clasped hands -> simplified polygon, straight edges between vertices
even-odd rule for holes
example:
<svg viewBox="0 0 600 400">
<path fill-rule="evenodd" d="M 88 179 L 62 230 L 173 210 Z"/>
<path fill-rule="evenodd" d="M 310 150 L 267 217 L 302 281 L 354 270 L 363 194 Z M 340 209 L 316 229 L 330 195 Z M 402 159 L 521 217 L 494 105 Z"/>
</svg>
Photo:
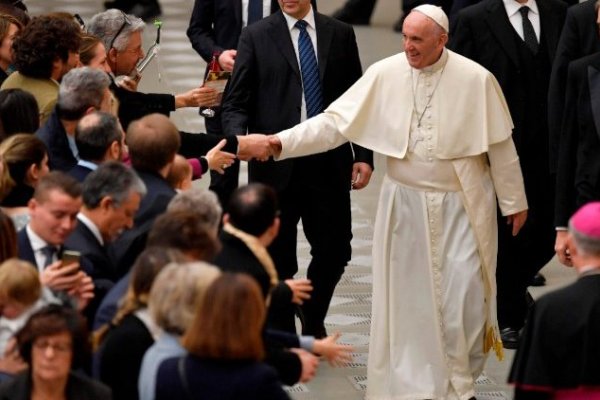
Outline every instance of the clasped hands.
<svg viewBox="0 0 600 400">
<path fill-rule="evenodd" d="M 237 156 L 240 160 L 247 161 L 254 159 L 261 161 L 266 161 L 271 157 L 277 157 L 281 154 L 282 145 L 280 139 L 275 135 L 266 135 L 254 133 L 255 134 L 242 135 L 238 136 L 238 151 Z"/>
</svg>

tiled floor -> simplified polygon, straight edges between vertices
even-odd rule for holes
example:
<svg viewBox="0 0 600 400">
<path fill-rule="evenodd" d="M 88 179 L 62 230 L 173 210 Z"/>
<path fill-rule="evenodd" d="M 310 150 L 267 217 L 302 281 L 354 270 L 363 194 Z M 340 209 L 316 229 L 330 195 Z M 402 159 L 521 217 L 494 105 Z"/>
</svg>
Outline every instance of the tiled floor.
<svg viewBox="0 0 600 400">
<path fill-rule="evenodd" d="M 296 400 L 357 400 L 363 398 L 366 381 L 366 364 L 369 340 L 369 327 L 371 307 L 371 244 L 378 193 L 384 167 L 380 159 L 376 159 L 376 171 L 368 188 L 353 193 L 353 257 L 336 292 L 326 321 L 328 330 L 342 332 L 341 341 L 355 346 L 354 362 L 345 368 L 332 368 L 323 363 L 319 368 L 318 376 L 309 384 L 296 386 L 288 389 Z M 146 70 L 140 86 L 141 91 L 165 92 L 176 93 L 200 84 L 205 64 L 193 50 L 185 34 L 193 2 L 189 0 L 161 0 L 163 7 L 163 39 L 159 59 Z M 391 25 L 398 16 L 399 6 L 397 0 L 381 0 L 377 6 L 370 27 L 356 27 L 357 38 L 364 68 L 376 61 L 401 50 L 401 36 L 391 31 Z M 507 350 L 505 360 L 501 362 L 490 356 L 484 374 L 477 382 L 478 400 L 511 399 L 509 387 L 504 384 L 513 354 Z M 101 0 L 76 1 L 72 0 L 49 1 L 45 0 L 26 0 L 32 14 L 61 10 L 80 13 L 86 21 L 96 12 L 101 11 Z M 176 112 L 173 116 L 180 129 L 195 132 L 203 132 L 203 122 L 194 108 Z M 548 287 L 534 291 L 534 297 L 548 289 L 573 280 L 572 272 L 552 263 L 544 271 L 548 280 Z M 302 237 L 298 243 L 302 275 L 309 261 L 307 241 Z M 342 4 L 345 0 L 319 0 L 319 11 L 329 14 Z M 155 32 L 153 26 L 148 26 L 145 35 L 145 48 L 149 47 L 154 39 Z"/>
</svg>

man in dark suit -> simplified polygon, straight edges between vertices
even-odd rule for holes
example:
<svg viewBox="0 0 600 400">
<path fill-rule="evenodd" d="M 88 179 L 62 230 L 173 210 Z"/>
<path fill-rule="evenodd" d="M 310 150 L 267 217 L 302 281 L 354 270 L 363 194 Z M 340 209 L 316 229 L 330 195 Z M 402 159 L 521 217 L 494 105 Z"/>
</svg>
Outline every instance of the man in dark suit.
<svg viewBox="0 0 600 400">
<path fill-rule="evenodd" d="M 208 65 L 214 54 L 218 54 L 218 62 L 221 68 L 226 71 L 232 71 L 235 62 L 237 45 L 242 29 L 247 26 L 279 10 L 279 6 L 276 0 L 248 0 L 246 9 L 243 9 L 243 0 L 196 0 L 194 6 L 187 33 L 193 47 Z M 222 174 L 211 173 L 210 189 L 217 193 L 222 206 L 226 205 L 231 194 L 238 186 L 239 166 L 238 160 Z M 221 121 L 221 109 L 217 108 L 215 117 L 205 119 L 207 133 L 214 135 L 221 135 L 223 131 Z M 312 0 L 312 5 L 316 8 L 316 1 Z"/>
<path fill-rule="evenodd" d="M 569 63 L 580 58 L 600 51 L 600 45 L 598 23 L 598 2 L 594 0 L 587 0 L 568 9 L 563 28 L 557 48 L 552 70 L 549 91 L 549 106 L 548 110 L 550 141 L 550 166 L 551 172 L 556 173 L 559 153 L 559 144 L 565 104 L 566 82 Z"/>
<path fill-rule="evenodd" d="M 110 253 L 117 263 L 117 276 L 121 277 L 127 273 L 140 253 L 144 249 L 148 233 L 155 219 L 165 211 L 170 200 L 175 196 L 176 192 L 165 179 L 171 168 L 180 143 L 179 133 L 174 125 L 166 116 L 159 114 L 151 114 L 132 123 L 126 136 L 132 166 L 146 187 L 147 194 L 142 200 L 134 219 L 134 227 L 121 235 L 111 246 Z"/>
<path fill-rule="evenodd" d="M 94 287 L 86 273 L 92 271 L 89 262 L 83 258 L 78 262 L 62 266 L 61 256 L 64 251 L 69 249 L 65 244 L 66 239 L 74 231 L 77 221 L 76 216 L 81 206 L 81 187 L 77 181 L 65 174 L 54 171 L 43 177 L 36 187 L 34 195 L 29 204 L 30 223 L 18 233 L 18 255 L 20 259 L 30 262 L 38 269 L 42 283 L 54 291 L 71 291 L 79 297 L 84 296 L 87 302 Z"/>
<path fill-rule="evenodd" d="M 66 241 L 66 245 L 80 252 L 93 265 L 92 278 L 97 279 L 107 279 L 114 282 L 117 277 L 114 264 L 108 255 L 106 246 L 120 234 L 122 230 L 133 227 L 133 218 L 146 191 L 144 184 L 134 171 L 119 162 L 112 161 L 102 165 L 88 176 L 83 185 L 83 206 L 78 216 L 78 223 L 74 231 Z"/>
<path fill-rule="evenodd" d="M 504 93 L 514 122 L 513 138 L 522 169 L 529 208 L 527 221 L 518 236 L 513 236 L 509 225 L 501 222 L 499 213 L 497 281 L 498 319 L 505 348 L 516 348 L 520 330 L 524 323 L 527 311 L 527 288 L 539 271 L 553 257 L 554 228 L 552 222 L 554 182 L 548 167 L 548 124 L 547 97 L 551 68 L 565 15 L 567 5 L 557 0 L 529 1 L 526 6 L 524 1 L 485 0 L 460 11 L 451 32 L 450 48 L 482 65 L 495 75 Z"/>
<path fill-rule="evenodd" d="M 561 134 L 557 175 L 555 224 L 557 231 L 557 244 L 562 243 L 561 248 L 557 247 L 556 252 L 561 262 L 566 265 L 571 266 L 572 262 L 567 241 L 568 234 L 566 230 L 568 220 L 577 209 L 588 202 L 600 200 L 600 128 L 600 100 L 597 95 L 600 91 L 600 52 L 571 62 L 569 66 L 567 79 L 563 128 Z"/>
<path fill-rule="evenodd" d="M 123 131 L 118 120 L 114 115 L 104 112 L 97 111 L 87 115 L 82 118 L 77 125 L 75 132 L 75 141 L 80 158 L 76 165 L 68 173 L 82 183 L 91 172 L 97 169 L 100 164 L 107 161 L 120 161 L 125 147 Z"/>
<path fill-rule="evenodd" d="M 292 2 L 278 0 L 282 10 L 246 28 L 241 34 L 235 65 L 223 106 L 222 126 L 226 135 L 242 134 L 247 131 L 274 133 L 290 127 L 319 113 L 354 83 L 361 76 L 361 67 L 353 29 L 346 24 L 314 12 L 308 0 Z M 307 274 L 314 287 L 310 300 L 304 303 L 304 332 L 319 337 L 325 336 L 324 319 L 334 290 L 351 255 L 351 241 L 350 188 L 360 189 L 368 184 L 372 170 L 372 153 L 355 145 L 353 154 L 351 144 L 346 144 L 326 153 L 276 163 L 272 160 L 264 162 L 251 161 L 249 165 L 249 181 L 269 184 L 276 189 L 281 208 L 281 226 L 279 234 L 269 249 L 281 279 L 291 279 L 298 270 L 296 253 L 298 221 L 302 219 L 305 234 L 311 246 L 312 259 Z M 292 316 L 286 325 L 291 331 L 294 327 Z M 300 41 L 302 52 L 297 50 Z"/>
<path fill-rule="evenodd" d="M 75 129 L 80 119 L 87 114 L 96 110 L 111 112 L 112 99 L 109 89 L 110 80 L 106 74 L 100 70 L 88 67 L 72 69 L 64 76 L 60 85 L 57 103 L 48 120 L 35 134 L 45 143 L 48 149 L 48 162 L 51 170 L 70 171 L 77 163 L 79 156 L 75 141 Z"/>
<path fill-rule="evenodd" d="M 93 16 L 87 27 L 89 33 L 98 36 L 104 44 L 107 54 L 107 63 L 110 67 L 114 78 L 120 76 L 124 78 L 118 85 L 113 78 L 111 85 L 111 89 L 119 101 L 119 118 L 125 130 L 131 122 L 151 113 L 159 113 L 169 116 L 170 112 L 182 107 L 197 107 L 214 103 L 217 95 L 214 89 L 204 88 L 195 88 L 187 92 L 175 95 L 167 94 L 149 94 L 137 92 L 137 85 L 140 77 L 136 75 L 135 68 L 138 62 L 144 58 L 144 51 L 142 45 L 142 32 L 144 28 L 144 21 L 132 15 L 128 15 L 119 10 L 111 9 Z"/>
</svg>

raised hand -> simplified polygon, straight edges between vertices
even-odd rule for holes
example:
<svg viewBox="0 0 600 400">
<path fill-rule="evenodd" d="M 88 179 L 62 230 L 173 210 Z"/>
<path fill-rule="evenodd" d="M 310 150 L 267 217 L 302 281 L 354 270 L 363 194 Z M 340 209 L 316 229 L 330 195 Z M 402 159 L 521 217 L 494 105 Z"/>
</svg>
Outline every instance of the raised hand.
<svg viewBox="0 0 600 400">
<path fill-rule="evenodd" d="M 208 163 L 209 169 L 216 171 L 221 174 L 224 174 L 224 169 L 232 165 L 235 160 L 235 155 L 231 153 L 222 151 L 221 150 L 227 143 L 226 139 L 222 139 L 216 146 L 209 150 L 205 157 L 206 157 Z"/>
<path fill-rule="evenodd" d="M 263 161 L 267 161 L 272 156 L 269 141 L 269 136 L 257 133 L 245 135 L 237 136 L 238 140 L 238 150 L 237 157 L 242 160 L 247 161 L 254 158 Z"/>
<path fill-rule="evenodd" d="M 175 96 L 175 108 L 188 107 L 192 107 L 209 106 L 213 105 L 218 104 L 219 93 L 213 88 L 205 87 L 198 87 L 200 88 L 195 88 L 189 91 Z"/>
</svg>

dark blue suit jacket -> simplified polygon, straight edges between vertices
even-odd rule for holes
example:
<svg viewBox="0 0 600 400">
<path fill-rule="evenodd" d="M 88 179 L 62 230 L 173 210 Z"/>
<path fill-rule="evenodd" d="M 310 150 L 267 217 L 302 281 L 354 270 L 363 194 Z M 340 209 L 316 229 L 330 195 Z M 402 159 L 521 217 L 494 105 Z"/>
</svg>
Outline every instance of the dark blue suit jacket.
<svg viewBox="0 0 600 400">
<path fill-rule="evenodd" d="M 146 196 L 141 201 L 139 209 L 134 220 L 134 226 L 131 230 L 126 231 L 109 246 L 109 254 L 116 262 L 117 268 L 116 272 L 118 277 L 122 277 L 128 272 L 138 256 L 144 250 L 146 243 L 146 239 L 154 221 L 158 216 L 164 213 L 171 199 L 175 196 L 176 192 L 167 182 L 164 178 L 155 173 L 135 170 L 146 186 L 147 192 Z"/>
<path fill-rule="evenodd" d="M 48 151 L 48 162 L 50 170 L 57 170 L 65 172 L 69 171 L 77 164 L 77 160 L 73 155 L 68 143 L 67 134 L 59 118 L 56 107 L 45 124 L 36 132 L 36 136 L 44 142 Z"/>
<path fill-rule="evenodd" d="M 68 171 L 68 175 L 72 176 L 74 178 L 78 181 L 82 183 L 85 179 L 93 170 L 87 167 L 80 165 L 76 164 L 75 166 Z"/>
<path fill-rule="evenodd" d="M 109 257 L 107 250 L 96 238 L 90 229 L 80 221 L 78 221 L 76 228 L 65 242 L 65 246 L 71 248 L 80 252 L 84 258 L 90 262 L 93 270 L 91 275 L 94 280 L 99 279 L 107 279 L 111 281 L 116 281 L 116 275 L 114 263 Z"/>
</svg>

